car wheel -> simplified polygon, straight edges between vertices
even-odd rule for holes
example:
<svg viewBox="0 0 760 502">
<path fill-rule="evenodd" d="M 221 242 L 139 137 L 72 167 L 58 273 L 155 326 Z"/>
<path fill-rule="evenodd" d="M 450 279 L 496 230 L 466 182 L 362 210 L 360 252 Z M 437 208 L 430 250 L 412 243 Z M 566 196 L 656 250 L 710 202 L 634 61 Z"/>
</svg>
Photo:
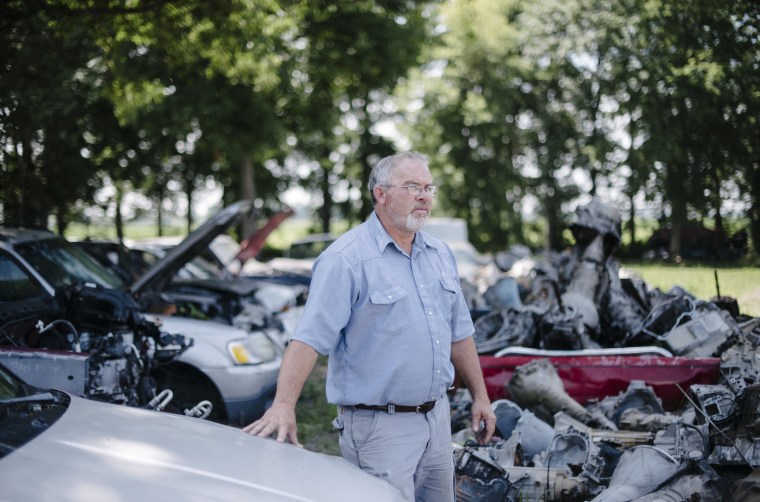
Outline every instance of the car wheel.
<svg viewBox="0 0 760 502">
<path fill-rule="evenodd" d="M 164 410 L 170 413 L 185 414 L 185 410 L 192 409 L 201 401 L 206 400 L 212 403 L 213 408 L 207 420 L 224 423 L 227 419 L 219 391 L 210 379 L 194 367 L 179 363 L 158 368 L 155 373 L 158 392 L 169 388 L 173 394 L 173 398 Z"/>
</svg>

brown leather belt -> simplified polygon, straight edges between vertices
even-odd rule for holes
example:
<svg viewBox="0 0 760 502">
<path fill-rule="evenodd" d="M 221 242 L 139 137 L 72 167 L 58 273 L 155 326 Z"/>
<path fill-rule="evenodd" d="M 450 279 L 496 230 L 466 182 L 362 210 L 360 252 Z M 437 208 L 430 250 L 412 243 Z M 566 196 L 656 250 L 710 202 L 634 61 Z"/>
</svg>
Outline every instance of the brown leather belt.
<svg viewBox="0 0 760 502">
<path fill-rule="evenodd" d="M 436 401 L 431 401 L 418 405 L 414 406 L 389 404 L 387 405 L 371 405 L 359 404 L 351 406 L 347 406 L 346 408 L 351 408 L 376 411 L 383 411 L 387 413 L 401 412 L 426 413 L 430 411 L 434 408 Z"/>
</svg>

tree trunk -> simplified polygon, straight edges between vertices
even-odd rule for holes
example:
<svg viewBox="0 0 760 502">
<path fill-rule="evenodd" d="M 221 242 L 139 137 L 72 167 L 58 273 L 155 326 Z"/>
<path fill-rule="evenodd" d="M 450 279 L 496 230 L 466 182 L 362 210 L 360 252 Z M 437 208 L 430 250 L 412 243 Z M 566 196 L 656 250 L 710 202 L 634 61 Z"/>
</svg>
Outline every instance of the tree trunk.
<svg viewBox="0 0 760 502">
<path fill-rule="evenodd" d="M 672 165 L 668 165 L 666 171 L 666 191 L 665 198 L 670 202 L 671 210 L 670 218 L 671 230 L 668 249 L 671 259 L 676 260 L 680 260 L 682 239 L 681 238 L 682 231 L 687 219 L 686 194 L 686 188 L 683 186 L 686 181 L 680 173 L 686 172 L 686 169 L 680 169 L 676 166 Z"/>
<path fill-rule="evenodd" d="M 369 163 L 369 160 L 366 155 L 362 155 L 361 160 L 360 158 L 362 169 L 362 175 L 360 187 L 361 187 L 361 204 L 359 212 L 359 221 L 365 221 L 374 209 L 371 198 L 367 189 L 369 179 L 372 168 Z"/>
<path fill-rule="evenodd" d="M 635 216 L 636 212 L 635 208 L 634 199 L 635 194 L 629 194 L 630 208 L 628 226 L 630 244 L 633 245 L 636 243 L 636 231 Z"/>
<path fill-rule="evenodd" d="M 750 240 L 752 244 L 752 248 L 755 255 L 760 254 L 760 161 L 755 168 L 750 168 L 751 172 L 750 179 L 750 199 L 752 202 L 748 214 L 749 218 Z"/>
<path fill-rule="evenodd" d="M 58 204 L 56 207 L 56 228 L 58 235 L 63 236 L 67 227 L 68 223 L 67 219 L 65 215 L 67 209 L 62 205 Z"/>
<path fill-rule="evenodd" d="M 548 197 L 543 200 L 544 210 L 544 214 L 546 223 L 544 231 L 545 244 L 547 250 L 560 250 L 563 246 L 561 233 L 563 229 L 560 223 L 559 213 L 560 209 L 554 198 Z"/>
<path fill-rule="evenodd" d="M 162 185 L 157 188 L 156 194 L 157 220 L 157 233 L 159 237 L 164 236 L 164 229 L 163 214 L 162 203 L 164 199 L 165 187 Z"/>
<path fill-rule="evenodd" d="M 331 212 L 332 214 L 333 201 L 331 192 L 330 175 L 330 170 L 323 165 L 322 171 L 323 175 L 321 182 L 321 188 L 323 196 L 323 204 L 319 211 L 322 228 L 323 233 L 330 233 Z"/>
<path fill-rule="evenodd" d="M 193 196 L 194 188 L 192 180 L 186 180 L 185 187 L 186 196 L 187 200 L 187 233 L 189 234 L 193 229 L 194 218 L 193 215 Z"/>
<path fill-rule="evenodd" d="M 239 165 L 240 193 L 240 199 L 254 200 L 256 196 L 256 188 L 254 174 L 254 167 L 250 156 L 246 155 L 241 160 Z M 245 240 L 253 234 L 256 230 L 255 221 L 249 218 L 240 223 L 240 241 Z"/>
<path fill-rule="evenodd" d="M 713 184 L 714 194 L 712 198 L 715 214 L 715 231 L 719 232 L 722 236 L 725 232 L 724 223 L 722 216 L 722 203 L 720 195 L 720 188 L 721 182 L 716 168 L 713 165 L 710 171 L 710 177 Z"/>
<path fill-rule="evenodd" d="M 118 242 L 122 245 L 124 240 L 123 217 L 122 212 L 123 192 L 122 188 L 119 182 L 116 182 L 115 185 L 116 189 L 115 196 L 115 226 L 117 237 Z"/>
</svg>

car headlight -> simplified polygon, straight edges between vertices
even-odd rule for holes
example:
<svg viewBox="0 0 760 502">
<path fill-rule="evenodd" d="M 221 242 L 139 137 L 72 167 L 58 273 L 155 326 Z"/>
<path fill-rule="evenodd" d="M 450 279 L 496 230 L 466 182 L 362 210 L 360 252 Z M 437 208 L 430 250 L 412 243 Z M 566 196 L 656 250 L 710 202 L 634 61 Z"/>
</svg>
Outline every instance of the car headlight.
<svg viewBox="0 0 760 502">
<path fill-rule="evenodd" d="M 277 349 L 273 342 L 262 332 L 254 332 L 243 339 L 231 342 L 227 346 L 230 355 L 236 365 L 250 365 L 259 364 L 271 361 L 277 356 Z"/>
</svg>

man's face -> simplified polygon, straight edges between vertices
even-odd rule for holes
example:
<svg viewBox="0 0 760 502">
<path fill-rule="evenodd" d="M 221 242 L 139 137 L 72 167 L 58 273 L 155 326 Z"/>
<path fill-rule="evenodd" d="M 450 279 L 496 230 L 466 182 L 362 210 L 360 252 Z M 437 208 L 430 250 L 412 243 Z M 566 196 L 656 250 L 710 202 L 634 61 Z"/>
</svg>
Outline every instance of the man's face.
<svg viewBox="0 0 760 502">
<path fill-rule="evenodd" d="M 421 161 L 410 159 L 404 161 L 394 169 L 391 178 L 390 187 L 382 187 L 384 194 L 379 200 L 382 211 L 388 223 L 397 231 L 413 233 L 423 228 L 432 206 L 432 197 L 423 189 L 419 195 L 410 194 L 404 187 L 411 184 L 425 187 L 432 184 L 432 177 L 426 165 Z"/>
</svg>

